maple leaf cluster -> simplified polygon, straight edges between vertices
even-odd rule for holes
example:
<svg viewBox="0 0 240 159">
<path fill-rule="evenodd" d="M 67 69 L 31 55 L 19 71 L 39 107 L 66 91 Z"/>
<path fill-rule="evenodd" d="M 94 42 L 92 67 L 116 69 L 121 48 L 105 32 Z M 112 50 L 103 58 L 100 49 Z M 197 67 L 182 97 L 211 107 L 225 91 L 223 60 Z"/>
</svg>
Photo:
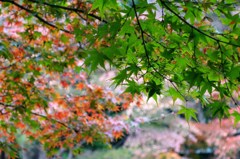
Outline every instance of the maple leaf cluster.
<svg viewBox="0 0 240 159">
<path fill-rule="evenodd" d="M 51 154 L 51 149 L 63 147 L 71 148 L 84 143 L 91 144 L 97 141 L 110 144 L 111 140 L 122 138 L 124 132 L 128 131 L 128 127 L 122 117 L 112 117 L 108 116 L 107 112 L 116 112 L 126 110 L 133 101 L 133 95 L 126 93 L 115 93 L 108 89 L 89 83 L 87 74 L 83 70 L 84 66 L 79 64 L 79 58 L 81 54 L 82 45 L 89 46 L 86 40 L 92 32 L 86 28 L 81 35 L 81 43 L 76 41 L 77 37 L 70 33 L 75 28 L 85 28 L 81 21 L 76 21 L 77 14 L 69 14 L 69 24 L 66 24 L 65 18 L 61 19 L 64 21 L 64 26 L 59 32 L 55 25 L 43 25 L 32 19 L 34 17 L 43 22 L 56 20 L 51 14 L 41 15 L 32 11 L 37 4 L 21 4 L 14 1 L 9 7 L 6 3 L 0 2 L 2 14 L 0 16 L 0 20 L 4 22 L 0 27 L 0 121 L 0 137 L 2 142 L 7 144 L 12 148 L 17 149 L 20 147 L 16 143 L 16 133 L 24 134 L 28 139 L 40 141 Z M 10 148 L 3 144 L 0 148 L 6 152 Z M 92 7 L 87 5 L 81 6 L 83 4 L 72 2 L 80 7 Z M 94 28 L 96 21 L 87 20 Z M 42 20 L 40 16 L 45 17 Z M 45 9 L 40 7 L 39 10 Z"/>
<path fill-rule="evenodd" d="M 120 93 L 116 95 L 103 88 L 89 83 L 86 76 L 83 72 L 91 73 L 101 67 L 106 70 L 107 64 L 119 71 L 113 79 L 113 83 L 117 86 L 123 84 L 127 87 L 125 91 L 135 94 L 148 93 L 148 98 L 153 98 L 157 101 L 158 95 L 171 95 L 174 100 L 180 99 L 187 104 L 189 98 L 198 99 L 207 107 L 212 115 L 220 119 L 230 116 L 227 102 L 231 99 L 235 106 L 238 106 L 239 92 L 239 33 L 238 24 L 239 14 L 235 14 L 235 4 L 226 5 L 224 1 L 216 4 L 212 3 L 205 5 L 198 3 L 179 1 L 168 3 L 162 0 L 153 3 L 149 1 L 119 1 L 115 0 L 107 1 L 103 0 L 91 1 L 68 0 L 64 1 L 10 0 L 0 0 L 0 120 L 0 126 L 3 142 L 14 143 L 14 135 L 20 131 L 31 139 L 38 139 L 47 148 L 62 147 L 72 147 L 77 143 L 87 142 L 92 143 L 97 140 L 107 142 L 112 138 L 118 138 L 122 137 L 127 128 L 121 120 L 114 117 L 109 117 L 107 112 L 113 112 L 127 109 L 130 103 L 134 101 L 130 94 Z M 229 26 L 220 33 L 215 27 L 204 22 L 206 14 L 217 14 L 220 22 Z M 183 114 L 187 120 L 196 119 L 196 110 L 183 106 L 178 114 Z M 239 113 L 230 114 L 235 117 L 235 125 L 239 120 Z M 164 86 L 167 81 L 170 87 Z M 207 98 L 206 93 L 212 95 Z M 139 101 L 136 105 L 140 105 Z"/>
<path fill-rule="evenodd" d="M 100 141 L 107 144 L 114 139 L 118 139 L 122 137 L 124 132 L 128 131 L 128 127 L 122 116 L 115 116 L 111 117 L 106 113 L 113 112 L 117 112 L 121 109 L 126 110 L 133 101 L 132 95 L 127 93 L 116 94 L 109 90 L 93 84 L 89 84 L 86 73 L 75 73 L 73 70 L 69 70 L 62 73 L 53 73 L 50 75 L 43 74 L 37 78 L 31 87 L 38 89 L 38 95 L 30 89 L 25 89 L 26 93 L 30 94 L 25 96 L 15 92 L 14 90 L 11 90 L 12 94 L 7 93 L 6 95 L 2 93 L 1 102 L 1 135 L 5 140 L 6 142 L 15 143 L 15 137 L 14 133 L 19 132 L 25 135 L 31 139 L 38 140 L 48 149 L 64 147 L 73 147 L 82 143 L 92 144 L 96 141 Z M 7 99 L 12 96 L 12 99 Z M 29 103 L 29 102 L 34 101 L 36 102 Z"/>
</svg>

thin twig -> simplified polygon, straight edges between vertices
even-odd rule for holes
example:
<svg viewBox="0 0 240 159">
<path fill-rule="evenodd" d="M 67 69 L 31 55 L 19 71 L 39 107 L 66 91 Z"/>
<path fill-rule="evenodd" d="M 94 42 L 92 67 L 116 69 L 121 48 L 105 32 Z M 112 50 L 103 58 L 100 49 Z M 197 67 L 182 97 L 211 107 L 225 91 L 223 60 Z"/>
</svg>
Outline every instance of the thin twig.
<svg viewBox="0 0 240 159">
<path fill-rule="evenodd" d="M 142 28 L 141 24 L 139 20 L 139 18 L 137 14 L 136 6 L 134 0 L 132 0 L 133 7 L 135 14 L 136 19 L 140 29 L 142 40 L 144 48 L 148 63 L 148 66 L 153 68 L 154 71 L 158 74 L 164 79 L 169 81 L 171 84 L 176 90 L 184 99 L 187 103 L 187 100 L 183 94 L 179 91 L 177 87 L 171 79 L 169 79 L 162 74 L 158 71 L 156 69 L 150 62 L 150 57 L 149 57 L 146 45 L 144 38 L 144 32 Z"/>
<path fill-rule="evenodd" d="M 218 42 L 219 49 L 221 53 L 221 67 L 224 78 L 224 80 L 228 80 L 227 79 L 227 78 L 224 71 L 223 58 L 223 51 L 221 47 L 221 44 Z M 228 85 L 227 81 L 225 81 L 226 86 L 232 100 L 236 106 L 238 105 L 236 100 L 234 99 L 230 90 L 228 86 Z"/>
<path fill-rule="evenodd" d="M 1 102 L 0 101 L 0 105 L 4 106 L 5 107 L 16 107 L 14 105 Z"/>
<path fill-rule="evenodd" d="M 183 18 L 177 13 L 174 11 L 167 5 L 166 4 L 163 0 L 160 0 L 160 1 L 165 8 L 167 9 L 182 21 L 187 25 L 198 32 L 207 37 L 211 39 L 217 41 L 215 42 L 219 42 L 234 46 L 239 47 L 240 47 L 240 45 L 236 44 L 234 44 L 230 42 L 223 41 L 208 34 L 192 25 Z"/>
<path fill-rule="evenodd" d="M 72 32 L 68 30 L 61 28 L 58 27 L 53 24 L 50 23 L 38 15 L 38 13 L 27 8 L 11 0 L 0 0 L 0 1 L 4 2 L 8 2 L 11 3 L 16 6 L 20 8 L 21 9 L 25 10 L 26 12 L 30 13 L 36 18 L 40 21 L 47 25 L 62 31 L 67 33 L 72 34 Z"/>
<path fill-rule="evenodd" d="M 163 48 L 167 49 L 167 47 L 160 42 L 156 40 L 156 38 L 144 31 L 144 35 L 145 34 L 149 37 L 155 42 L 162 46 Z"/>
<path fill-rule="evenodd" d="M 203 5 L 212 5 L 217 6 L 221 5 L 228 6 L 240 4 L 240 2 L 228 2 L 230 3 L 224 2 L 226 3 L 217 2 L 217 3 L 205 1 L 206 2 L 202 1 L 197 0 L 199 1 L 194 0 L 196 1 L 191 1 L 187 0 L 189 1 L 178 0 L 174 0 L 172 1 L 164 1 L 164 3 L 174 3 L 175 2 L 180 3 L 185 2 L 183 3 L 187 2 L 185 3 L 190 3 L 198 5 L 200 4 Z"/>
<path fill-rule="evenodd" d="M 86 13 L 89 12 L 81 9 L 73 8 L 71 8 L 67 7 L 58 5 L 52 4 L 45 2 L 38 1 L 34 0 L 29 0 L 32 2 L 46 5 L 50 7 L 58 8 L 70 11 L 78 12 L 86 14 L 86 15 L 94 18 L 105 23 L 109 23 L 107 21 L 96 15 L 90 13 Z"/>
<path fill-rule="evenodd" d="M 149 68 L 151 66 L 150 59 L 150 57 L 149 57 L 146 45 L 144 38 L 144 32 L 140 23 L 139 18 L 137 14 L 136 6 L 134 0 L 132 0 L 133 7 L 136 19 L 137 19 L 137 22 L 139 26 L 141 34 L 142 41 L 144 48 L 147 60 Z"/>
<path fill-rule="evenodd" d="M 76 133 L 78 133 L 78 131 L 77 130 L 70 127 L 64 123 L 62 122 L 48 117 L 34 112 L 29 112 L 33 115 L 37 116 L 47 119 L 45 120 L 50 120 L 59 124 L 65 127 L 70 130 L 72 130 Z"/>
</svg>

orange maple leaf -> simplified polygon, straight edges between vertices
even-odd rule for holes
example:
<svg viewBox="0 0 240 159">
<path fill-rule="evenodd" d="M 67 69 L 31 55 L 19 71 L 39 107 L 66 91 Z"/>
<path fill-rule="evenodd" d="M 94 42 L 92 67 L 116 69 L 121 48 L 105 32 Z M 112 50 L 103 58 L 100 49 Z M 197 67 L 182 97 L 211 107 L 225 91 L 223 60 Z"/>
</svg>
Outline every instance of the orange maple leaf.
<svg viewBox="0 0 240 159">
<path fill-rule="evenodd" d="M 113 131 L 113 135 L 115 139 L 118 139 L 122 137 L 123 136 L 123 132 L 121 131 Z"/>
<path fill-rule="evenodd" d="M 61 120 L 67 117 L 68 116 L 68 112 L 58 112 L 54 114 L 54 117 L 57 119 Z"/>
<path fill-rule="evenodd" d="M 141 102 L 139 101 L 136 102 L 137 107 L 141 107 Z"/>
<path fill-rule="evenodd" d="M 88 144 L 92 144 L 93 142 L 93 138 L 89 136 L 88 135 L 85 139 Z"/>
<path fill-rule="evenodd" d="M 82 90 L 84 88 L 84 84 L 82 83 L 78 83 L 76 86 L 76 87 L 78 90 Z"/>
<path fill-rule="evenodd" d="M 114 106 L 111 110 L 114 112 L 116 112 L 120 111 L 120 107 L 118 106 Z"/>
<path fill-rule="evenodd" d="M 98 111 L 99 110 L 104 110 L 104 106 L 100 104 L 97 104 Z"/>
<path fill-rule="evenodd" d="M 125 103 L 122 105 L 123 109 L 127 109 L 129 107 L 130 103 Z"/>
<path fill-rule="evenodd" d="M 42 35 L 41 38 L 42 41 L 47 41 L 48 40 L 48 36 L 46 35 Z"/>
<path fill-rule="evenodd" d="M 18 122 L 14 125 L 18 128 L 23 129 L 25 128 L 25 125 L 21 122 Z"/>
<path fill-rule="evenodd" d="M 64 88 L 68 87 L 68 83 L 65 81 L 61 81 L 61 83 Z"/>
<path fill-rule="evenodd" d="M 17 59 L 22 59 L 24 55 L 24 51 L 23 48 L 19 48 L 16 47 L 12 48 L 12 52 L 13 56 Z"/>
<path fill-rule="evenodd" d="M 20 21 L 16 21 L 15 24 L 15 26 L 19 26 L 18 27 L 22 25 L 23 23 Z"/>
</svg>

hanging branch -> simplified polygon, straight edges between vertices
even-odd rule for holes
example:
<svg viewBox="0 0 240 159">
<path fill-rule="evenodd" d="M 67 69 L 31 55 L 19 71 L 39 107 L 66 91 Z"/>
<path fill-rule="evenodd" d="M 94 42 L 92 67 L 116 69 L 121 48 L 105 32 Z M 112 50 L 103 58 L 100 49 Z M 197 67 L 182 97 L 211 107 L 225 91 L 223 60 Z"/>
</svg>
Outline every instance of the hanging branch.
<svg viewBox="0 0 240 159">
<path fill-rule="evenodd" d="M 133 7 L 136 19 L 137 19 L 138 27 L 139 25 L 141 35 L 142 41 L 144 48 L 148 64 L 148 66 L 151 66 L 150 61 L 150 59 L 147 49 L 144 37 L 144 32 L 142 28 L 141 24 L 139 20 L 139 18 L 137 14 L 136 6 L 134 0 L 132 0 Z"/>
<path fill-rule="evenodd" d="M 4 2 L 8 2 L 16 6 L 21 9 L 25 10 L 26 12 L 30 13 L 36 18 L 40 21 L 47 25 L 62 31 L 67 33 L 72 34 L 72 32 L 68 30 L 61 28 L 60 28 L 55 25 L 51 23 L 50 23 L 44 19 L 40 16 L 37 14 L 40 14 L 27 8 L 11 0 L 0 0 L 0 1 Z"/>
<path fill-rule="evenodd" d="M 177 13 L 170 8 L 163 0 L 160 0 L 160 2 L 161 2 L 163 6 L 177 17 L 187 25 L 201 34 L 217 42 L 219 42 L 234 46 L 239 47 L 240 47 L 240 45 L 236 44 L 234 44 L 230 42 L 223 41 L 219 39 L 212 36 L 211 36 L 203 31 L 192 25 L 183 18 Z"/>
<path fill-rule="evenodd" d="M 55 122 L 65 127 L 70 130 L 75 131 L 73 132 L 78 133 L 78 130 L 74 129 L 62 122 L 48 117 L 34 112 L 29 112 L 33 115 L 38 116 L 43 118 L 47 120 L 52 120 L 50 121 Z"/>
<path fill-rule="evenodd" d="M 133 7 L 135 14 L 136 19 L 140 29 L 142 41 L 144 48 L 148 63 L 148 66 L 152 68 L 156 73 L 164 79 L 170 82 L 171 84 L 174 88 L 183 98 L 186 102 L 188 101 L 185 96 L 181 93 L 175 84 L 171 79 L 169 79 L 162 74 L 158 71 L 156 69 L 150 62 L 150 59 L 147 49 L 144 37 L 144 33 L 146 34 L 143 30 L 141 24 L 139 20 L 139 18 L 137 14 L 136 6 L 134 0 L 132 0 Z"/>
<path fill-rule="evenodd" d="M 50 7 L 57 8 L 70 11 L 78 12 L 86 14 L 86 15 L 96 19 L 105 23 L 109 23 L 107 21 L 98 16 L 94 14 L 88 13 L 89 12 L 81 9 L 76 8 L 72 8 L 58 5 L 52 4 L 45 2 L 38 1 L 34 0 L 28 0 L 35 3 L 42 4 L 46 5 Z"/>
<path fill-rule="evenodd" d="M 220 42 L 218 42 L 218 47 L 221 53 L 221 68 L 224 78 L 225 81 L 227 78 L 224 71 L 223 58 L 223 50 L 222 50 Z M 227 82 L 225 82 L 226 86 L 232 100 L 236 106 L 238 105 L 236 100 L 234 99 L 230 90 Z"/>
</svg>

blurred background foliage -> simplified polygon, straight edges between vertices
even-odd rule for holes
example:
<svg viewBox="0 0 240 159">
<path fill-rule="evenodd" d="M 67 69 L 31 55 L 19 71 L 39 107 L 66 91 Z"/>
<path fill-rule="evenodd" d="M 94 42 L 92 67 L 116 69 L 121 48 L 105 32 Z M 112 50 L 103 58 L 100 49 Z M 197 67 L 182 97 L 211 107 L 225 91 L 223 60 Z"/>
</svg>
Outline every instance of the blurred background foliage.
<svg viewBox="0 0 240 159">
<path fill-rule="evenodd" d="M 173 102 L 172 98 L 166 97 L 160 97 L 157 102 L 150 98 L 145 104 L 142 100 L 141 107 L 136 107 L 136 105 L 131 105 L 129 109 L 117 112 L 113 114 L 108 114 L 111 116 L 117 116 L 124 118 L 125 124 L 129 126 L 129 131 L 124 133 L 124 135 L 112 141 L 110 145 L 99 142 L 95 142 L 91 144 L 83 143 L 80 148 L 76 146 L 74 149 L 56 148 L 56 155 L 50 158 L 55 159 L 61 158 L 64 159 L 147 159 L 198 159 L 231 158 L 238 159 L 239 155 L 240 139 L 239 135 L 240 125 L 238 124 L 234 126 L 234 119 L 223 119 L 220 121 L 217 119 L 212 119 L 205 113 L 203 108 L 199 113 L 203 116 L 197 116 L 197 120 L 203 122 L 197 122 L 194 120 L 186 121 L 182 115 L 177 113 L 182 101 L 178 101 Z M 43 150 L 42 146 L 38 141 L 31 142 L 23 135 L 17 132 L 17 141 L 21 147 L 21 151 L 18 152 L 20 157 L 24 159 L 43 159 L 48 158 L 46 154 Z M 91 75 L 88 80 L 92 84 L 97 84 L 114 91 L 122 91 L 125 89 L 120 87 L 117 90 L 106 81 L 110 80 L 115 75 L 115 71 L 104 72 L 100 70 L 96 73 Z M 200 104 L 196 101 L 192 101 L 188 104 L 193 109 L 197 110 Z M 239 111 L 237 108 L 231 111 Z M 76 154 L 80 152 L 80 155 Z"/>
</svg>

